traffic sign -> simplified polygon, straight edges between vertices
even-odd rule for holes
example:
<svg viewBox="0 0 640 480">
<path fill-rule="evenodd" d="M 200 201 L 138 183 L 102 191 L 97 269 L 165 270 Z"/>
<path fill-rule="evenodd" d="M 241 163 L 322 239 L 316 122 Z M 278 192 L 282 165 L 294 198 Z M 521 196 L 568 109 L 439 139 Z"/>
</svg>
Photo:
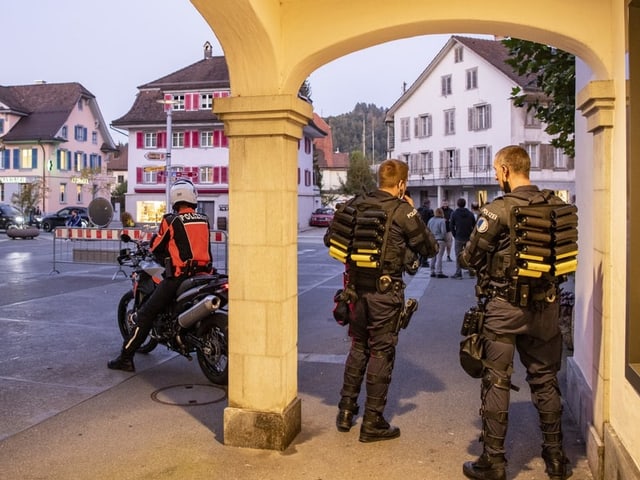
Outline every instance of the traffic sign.
<svg viewBox="0 0 640 480">
<path fill-rule="evenodd" d="M 165 153 L 155 152 L 148 152 L 143 156 L 148 160 L 158 160 L 160 161 L 165 160 Z"/>
<path fill-rule="evenodd" d="M 163 166 L 147 166 L 149 167 L 144 167 L 144 171 L 147 172 L 162 171 L 166 168 Z"/>
</svg>

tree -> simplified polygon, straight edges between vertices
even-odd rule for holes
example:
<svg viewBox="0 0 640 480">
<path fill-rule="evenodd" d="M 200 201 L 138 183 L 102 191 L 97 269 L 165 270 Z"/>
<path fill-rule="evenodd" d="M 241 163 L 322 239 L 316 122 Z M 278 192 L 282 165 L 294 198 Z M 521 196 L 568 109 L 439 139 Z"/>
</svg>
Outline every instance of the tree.
<svg viewBox="0 0 640 480">
<path fill-rule="evenodd" d="M 37 180 L 29 183 L 22 184 L 18 193 L 13 193 L 12 198 L 12 203 L 18 208 L 25 213 L 35 207 L 42 200 L 44 193 L 42 180 Z"/>
<path fill-rule="evenodd" d="M 511 57 L 505 62 L 511 66 L 518 75 L 535 75 L 536 87 L 540 89 L 546 98 L 533 98 L 519 87 L 513 87 L 511 94 L 511 100 L 517 107 L 527 107 L 527 111 L 534 110 L 536 118 L 546 124 L 545 132 L 556 137 L 550 142 L 554 147 L 560 148 L 570 157 L 575 157 L 575 56 L 569 53 L 550 46 L 513 38 L 509 38 L 501 41 L 507 48 Z"/>
<path fill-rule="evenodd" d="M 364 191 L 370 191 L 376 188 L 376 182 L 370 166 L 361 151 L 353 151 L 349 157 L 349 167 L 347 171 L 347 177 L 346 182 L 342 184 L 343 193 L 350 195 L 358 194 Z"/>
<path fill-rule="evenodd" d="M 88 167 L 83 169 L 78 173 L 80 173 L 79 177 L 87 182 L 87 187 L 91 194 L 92 199 L 95 199 L 97 195 L 100 191 L 108 191 L 110 187 L 111 183 L 104 183 L 101 181 L 103 177 L 102 174 L 102 169 L 99 167 Z"/>
</svg>

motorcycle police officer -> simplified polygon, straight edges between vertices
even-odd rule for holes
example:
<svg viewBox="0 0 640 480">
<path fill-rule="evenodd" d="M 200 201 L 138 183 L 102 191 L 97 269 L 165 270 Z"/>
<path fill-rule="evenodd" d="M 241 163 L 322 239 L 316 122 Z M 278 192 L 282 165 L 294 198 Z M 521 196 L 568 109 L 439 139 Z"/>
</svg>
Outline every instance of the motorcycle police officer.
<svg viewBox="0 0 640 480">
<path fill-rule="evenodd" d="M 158 260 L 165 263 L 165 276 L 148 299 L 138 311 L 135 320 L 135 327 L 130 338 L 124 342 L 120 355 L 108 363 L 108 368 L 133 372 L 135 368 L 133 358 L 136 351 L 144 342 L 152 327 L 155 317 L 174 301 L 176 292 L 183 281 L 193 275 L 212 273 L 212 257 L 210 245 L 210 228 L 207 216 L 195 211 L 197 204 L 197 191 L 191 180 L 179 179 L 170 187 L 170 197 L 173 213 L 164 215 L 158 231 L 152 238 L 150 249 Z"/>
<path fill-rule="evenodd" d="M 380 165 L 378 173 L 378 189 L 372 193 L 356 197 L 339 209 L 325 236 L 325 245 L 332 251 L 331 245 L 342 245 L 352 251 L 346 256 L 345 288 L 353 293 L 350 307 L 349 334 L 352 340 L 350 351 L 345 363 L 344 379 L 336 422 L 337 429 L 342 432 L 349 431 L 359 410 L 357 401 L 366 372 L 366 398 L 364 415 L 359 438 L 362 443 L 398 438 L 400 430 L 386 421 L 383 415 L 392 373 L 398 336 L 398 323 L 405 307 L 402 274 L 406 267 L 407 249 L 426 258 L 434 256 L 438 248 L 437 242 L 421 219 L 410 198 L 405 198 L 408 176 L 408 164 L 398 160 L 387 160 Z M 350 211 L 355 215 L 343 225 L 355 225 L 351 234 L 342 228 L 341 235 L 336 235 L 339 220 Z"/>
<path fill-rule="evenodd" d="M 460 256 L 461 265 L 475 269 L 479 276 L 476 291 L 485 300 L 483 328 L 480 332 L 484 348 L 481 400 L 483 454 L 475 461 L 463 463 L 463 473 L 468 478 L 484 480 L 506 480 L 504 443 L 507 430 L 509 404 L 514 353 L 516 349 L 526 370 L 533 403 L 538 410 L 543 439 L 542 454 L 549 477 L 555 480 L 564 480 L 572 474 L 563 449 L 561 426 L 562 405 L 557 375 L 561 365 L 562 339 L 559 328 L 559 305 L 558 278 L 547 274 L 513 277 L 513 267 L 514 247 L 517 243 L 510 225 L 511 207 L 526 205 L 535 211 L 536 205 L 567 205 L 549 191 L 541 191 L 529 181 L 530 159 L 526 151 L 518 146 L 506 146 L 496 153 L 493 165 L 497 180 L 505 194 L 483 207 L 469 241 Z M 577 238 L 577 229 L 572 226 L 569 233 Z"/>
</svg>

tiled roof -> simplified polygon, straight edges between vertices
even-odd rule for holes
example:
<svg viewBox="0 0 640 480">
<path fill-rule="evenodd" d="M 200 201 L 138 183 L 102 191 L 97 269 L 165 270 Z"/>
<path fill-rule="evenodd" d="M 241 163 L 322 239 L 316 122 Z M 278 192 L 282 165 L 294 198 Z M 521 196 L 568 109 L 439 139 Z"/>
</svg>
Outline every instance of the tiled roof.
<svg viewBox="0 0 640 480">
<path fill-rule="evenodd" d="M 56 136 L 78 101 L 82 97 L 96 99 L 93 95 L 80 84 L 75 83 L 39 84 L 16 86 L 0 87 L 0 101 L 16 113 L 26 115 L 2 138 L 4 142 L 41 140 L 48 141 L 56 139 Z"/>
<path fill-rule="evenodd" d="M 157 102 L 163 99 L 165 93 L 208 90 L 229 88 L 229 75 L 225 57 L 221 56 L 213 56 L 199 61 L 193 64 L 161 78 L 138 87 L 139 92 L 129 112 L 111 123 L 115 126 L 125 126 L 160 123 L 166 122 L 166 116 L 162 104 Z M 173 110 L 172 115 L 172 123 L 200 121 L 216 121 L 218 117 L 209 110 L 179 111 Z"/>
<path fill-rule="evenodd" d="M 118 144 L 117 147 L 117 153 L 111 157 L 108 166 L 108 171 L 127 170 L 128 168 L 128 144 Z"/>
<path fill-rule="evenodd" d="M 451 37 L 469 48 L 482 57 L 503 73 L 517 84 L 524 88 L 531 89 L 535 89 L 535 85 L 536 75 L 518 75 L 511 66 L 506 63 L 506 60 L 510 58 L 507 47 L 504 46 L 501 41 L 458 36 Z"/>
</svg>

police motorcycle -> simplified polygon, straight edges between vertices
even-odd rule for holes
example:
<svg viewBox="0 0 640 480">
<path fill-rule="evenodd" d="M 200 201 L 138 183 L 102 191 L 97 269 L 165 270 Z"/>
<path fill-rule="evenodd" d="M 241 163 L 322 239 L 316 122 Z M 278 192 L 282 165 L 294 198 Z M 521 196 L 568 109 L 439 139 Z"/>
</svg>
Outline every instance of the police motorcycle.
<svg viewBox="0 0 640 480">
<path fill-rule="evenodd" d="M 215 273 L 211 275 L 197 275 L 189 278 L 181 284 L 175 300 L 170 309 L 160 314 L 154 321 L 149 336 L 136 352 L 149 353 L 160 343 L 191 360 L 191 354 L 195 352 L 200 367 L 205 376 L 214 384 L 226 385 L 228 381 L 228 276 Z M 165 269 L 154 258 L 147 241 L 138 241 L 123 233 L 120 238 L 123 243 L 134 243 L 135 249 L 123 248 L 116 259 L 120 265 L 133 268 L 131 274 L 132 288 L 123 295 L 118 304 L 117 321 L 123 339 L 128 339 L 135 329 L 134 318 L 137 311 L 151 295 L 162 278 Z"/>
</svg>

